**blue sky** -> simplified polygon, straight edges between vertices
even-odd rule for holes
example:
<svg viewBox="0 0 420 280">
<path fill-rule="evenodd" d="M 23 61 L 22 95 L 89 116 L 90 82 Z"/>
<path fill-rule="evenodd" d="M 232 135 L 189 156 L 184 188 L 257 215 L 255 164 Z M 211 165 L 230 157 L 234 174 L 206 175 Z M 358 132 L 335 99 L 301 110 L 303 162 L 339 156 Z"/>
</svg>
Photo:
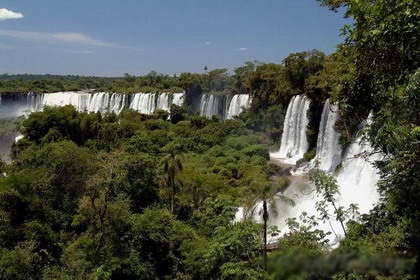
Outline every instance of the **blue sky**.
<svg viewBox="0 0 420 280">
<path fill-rule="evenodd" d="M 205 64 L 211 69 L 218 68 L 233 69 L 246 61 L 255 60 L 278 63 L 291 52 L 318 49 L 328 53 L 333 52 L 337 44 L 344 39 L 339 36 L 340 29 L 345 23 L 342 15 L 321 7 L 316 0 L 67 0 L 1 0 L 0 5 L 0 73 L 67 74 L 118 76 L 127 73 L 138 75 L 145 74 L 153 70 L 163 73 L 173 74 L 187 71 L 202 72 Z"/>
</svg>

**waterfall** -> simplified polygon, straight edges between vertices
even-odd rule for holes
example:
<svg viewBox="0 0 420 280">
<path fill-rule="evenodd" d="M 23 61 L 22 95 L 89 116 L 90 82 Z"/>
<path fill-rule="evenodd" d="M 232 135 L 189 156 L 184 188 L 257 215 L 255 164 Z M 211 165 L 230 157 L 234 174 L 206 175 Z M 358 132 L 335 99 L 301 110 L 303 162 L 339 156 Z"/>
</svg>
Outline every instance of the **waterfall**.
<svg viewBox="0 0 420 280">
<path fill-rule="evenodd" d="M 158 108 L 169 112 L 171 104 L 175 104 L 180 106 L 184 105 L 185 93 L 139 93 L 131 95 L 120 93 L 96 92 L 98 93 L 74 92 L 58 92 L 54 93 L 43 93 L 37 94 L 33 93 L 23 94 L 4 94 L 0 95 L 0 117 L 12 117 L 22 115 L 25 111 L 32 112 L 41 110 L 46 106 L 52 107 L 70 105 L 74 106 L 77 111 L 84 112 L 100 112 L 103 114 L 110 112 L 120 113 L 125 108 L 130 108 L 145 114 L 151 114 Z"/>
<path fill-rule="evenodd" d="M 183 93 L 174 93 L 172 99 L 172 104 L 179 106 L 183 106 L 184 104 L 185 98 L 185 94 Z"/>
<path fill-rule="evenodd" d="M 171 105 L 170 101 L 170 97 L 171 97 L 169 93 L 162 93 L 158 95 L 157 100 L 157 104 L 156 109 L 160 109 L 162 110 L 169 111 L 170 109 L 170 105 Z"/>
<path fill-rule="evenodd" d="M 201 96 L 200 111 L 200 115 L 205 117 L 210 118 L 213 116 L 219 116 L 223 118 L 225 113 L 225 96 L 221 96 L 212 94 L 204 94 Z"/>
<path fill-rule="evenodd" d="M 90 97 L 92 96 L 88 93 L 68 92 L 59 92 L 55 93 L 46 93 L 42 95 L 41 103 L 41 107 L 48 106 L 60 106 L 71 105 L 75 107 L 79 111 L 87 111 L 89 107 Z"/>
<path fill-rule="evenodd" d="M 309 108 L 310 102 L 306 97 L 299 95 L 293 97 L 288 106 L 284 122 L 282 138 L 279 152 L 272 156 L 284 159 L 284 163 L 294 163 L 304 155 L 308 148 L 308 144 L 306 134 L 306 128 L 309 122 L 307 112 Z"/>
<path fill-rule="evenodd" d="M 170 111 L 171 104 L 176 104 L 174 105 L 182 106 L 184 102 L 185 94 L 183 93 L 173 93 L 175 94 L 167 93 L 163 93 L 159 94 L 155 93 L 138 93 L 134 95 L 134 96 L 130 105 L 130 109 L 136 110 L 144 114 L 151 114 L 157 109 L 161 109 L 166 111 Z"/>
<path fill-rule="evenodd" d="M 151 114 L 155 111 L 156 107 L 155 98 L 156 97 L 154 93 L 139 93 L 135 94 L 133 99 L 130 105 L 130 108 L 144 114 Z"/>
<path fill-rule="evenodd" d="M 111 97 L 109 110 L 110 109 L 113 113 L 114 112 L 118 114 L 125 108 L 126 104 L 127 96 L 126 94 L 114 93 L 113 93 Z"/>
<path fill-rule="evenodd" d="M 334 127 L 338 117 L 338 108 L 336 105 L 332 105 L 328 99 L 324 105 L 319 128 L 319 132 L 317 142 L 316 155 L 311 165 L 313 166 L 315 161 L 317 160 L 320 162 L 319 169 L 332 173 L 335 171 L 336 167 L 340 164 L 342 157 L 342 148 L 339 142 L 339 134 Z"/>
<path fill-rule="evenodd" d="M 353 140 L 349 147 L 345 151 L 340 170 L 334 175 L 337 181 L 339 188 L 339 194 L 336 198 L 336 205 L 345 209 L 349 208 L 350 204 L 357 204 L 359 214 L 366 214 L 379 202 L 380 196 L 377 188 L 377 184 L 380 178 L 379 172 L 374 163 L 383 159 L 383 154 L 375 152 L 371 145 L 365 138 L 363 133 Z M 271 212 L 269 216 L 269 226 L 274 225 L 278 226 L 281 231 L 281 235 L 289 232 L 285 220 L 289 218 L 297 218 L 298 222 L 302 212 L 306 212 L 308 216 L 320 217 L 316 207 L 316 202 L 320 200 L 315 193 L 315 186 L 300 176 L 290 176 L 291 184 L 284 193 L 288 197 L 293 199 L 296 204 L 295 207 L 285 205 L 282 200 L 276 200 L 277 212 L 281 214 L 277 217 Z M 331 219 L 325 222 L 320 222 L 315 228 L 328 232 L 334 232 L 329 238 L 331 246 L 335 247 L 344 236 L 344 232 L 338 220 Z M 259 211 L 253 219 L 261 222 L 261 207 L 258 203 L 256 207 Z M 328 212 L 334 213 L 332 206 L 328 205 Z M 369 124 L 369 117 L 365 124 Z"/>
<path fill-rule="evenodd" d="M 94 94 L 91 96 L 89 96 L 91 99 L 88 106 L 85 110 L 77 110 L 80 111 L 84 111 L 97 112 L 104 113 L 108 111 L 109 105 L 109 93 L 104 92 L 101 92 Z"/>
<path fill-rule="evenodd" d="M 358 204 L 360 213 L 367 213 L 379 200 L 379 195 L 376 185 L 380 178 L 378 170 L 374 165 L 375 162 L 383 159 L 383 154 L 377 152 L 375 153 L 370 143 L 366 140 L 364 136 L 360 135 L 348 148 L 346 152 L 340 169 L 337 176 L 337 181 L 340 187 L 340 191 L 343 204 L 349 205 L 350 203 L 354 203 Z M 369 118 L 367 122 L 369 124 Z"/>
<path fill-rule="evenodd" d="M 242 112 L 243 108 L 247 108 L 250 104 L 250 96 L 247 94 L 238 94 L 234 95 L 229 105 L 229 107 L 226 116 L 227 119 L 230 119 L 238 115 Z"/>
<path fill-rule="evenodd" d="M 18 116 L 23 115 L 31 111 L 31 108 L 32 107 L 28 106 L 28 95 L 24 94 L 0 94 L 0 119 L 7 118 L 13 118 Z"/>
</svg>

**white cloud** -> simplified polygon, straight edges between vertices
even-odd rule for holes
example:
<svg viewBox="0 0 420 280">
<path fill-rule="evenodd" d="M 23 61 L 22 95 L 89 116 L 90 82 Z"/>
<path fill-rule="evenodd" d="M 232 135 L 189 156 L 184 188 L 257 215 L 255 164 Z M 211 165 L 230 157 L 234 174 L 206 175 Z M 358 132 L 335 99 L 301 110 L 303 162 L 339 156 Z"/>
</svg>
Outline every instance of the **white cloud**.
<svg viewBox="0 0 420 280">
<path fill-rule="evenodd" d="M 77 50 L 73 51 L 69 51 L 76 54 L 92 54 L 96 53 L 96 52 L 88 50 Z"/>
<path fill-rule="evenodd" d="M 244 47 L 239 48 L 235 49 L 235 51 L 245 51 L 248 49 Z"/>
<path fill-rule="evenodd" d="M 0 20 L 15 19 L 23 18 L 24 17 L 23 14 L 14 12 L 10 10 L 3 8 L 1 8 L 0 11 Z"/>
<path fill-rule="evenodd" d="M 205 42 L 205 45 L 210 45 L 212 43 L 210 42 Z"/>
<path fill-rule="evenodd" d="M 31 32 L 11 30 L 6 30 L 0 29 L 0 36 L 11 37 L 21 39 L 41 41 L 53 41 L 69 43 L 82 44 L 94 46 L 108 47 L 119 48 L 126 48 L 118 44 L 102 41 L 81 33 L 69 33 L 65 32 L 61 33 L 37 32 Z"/>
</svg>

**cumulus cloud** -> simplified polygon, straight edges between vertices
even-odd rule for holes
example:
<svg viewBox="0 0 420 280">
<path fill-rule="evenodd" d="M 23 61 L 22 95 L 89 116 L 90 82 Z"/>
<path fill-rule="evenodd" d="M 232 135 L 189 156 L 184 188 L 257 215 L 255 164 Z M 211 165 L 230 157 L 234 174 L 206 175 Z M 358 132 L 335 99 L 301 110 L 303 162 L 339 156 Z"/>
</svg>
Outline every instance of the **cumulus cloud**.
<svg viewBox="0 0 420 280">
<path fill-rule="evenodd" d="M 70 33 L 66 32 L 60 33 L 38 32 L 31 32 L 11 30 L 6 30 L 0 29 L 0 36 L 10 37 L 15 38 L 29 40 L 44 41 L 52 41 L 68 43 L 82 44 L 94 46 L 118 48 L 125 47 L 118 44 L 102 41 L 81 33 Z"/>
<path fill-rule="evenodd" d="M 235 49 L 235 51 L 245 51 L 248 49 L 244 47 L 239 48 Z"/>
<path fill-rule="evenodd" d="M 205 42 L 205 45 L 210 45 L 212 43 L 210 42 Z"/>
<path fill-rule="evenodd" d="M 24 17 L 23 14 L 14 12 L 10 10 L 3 8 L 1 8 L 0 11 L 0 20 L 15 19 L 23 18 Z"/>
</svg>

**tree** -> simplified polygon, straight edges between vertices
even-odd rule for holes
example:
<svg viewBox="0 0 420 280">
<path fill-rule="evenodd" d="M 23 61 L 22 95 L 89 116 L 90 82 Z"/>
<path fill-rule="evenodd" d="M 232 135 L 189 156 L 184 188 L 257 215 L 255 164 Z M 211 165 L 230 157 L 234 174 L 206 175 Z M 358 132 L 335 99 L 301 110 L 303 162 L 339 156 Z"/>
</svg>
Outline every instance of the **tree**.
<svg viewBox="0 0 420 280">
<path fill-rule="evenodd" d="M 296 53 L 293 53 L 286 57 L 283 61 L 288 79 L 291 83 L 295 92 L 299 93 L 304 90 L 305 82 L 308 77 L 316 73 L 323 68 L 323 63 L 325 59 L 325 54 L 317 50 L 311 50 L 313 51 L 308 51 Z"/>
<path fill-rule="evenodd" d="M 311 181 L 315 184 L 316 190 L 317 195 L 321 196 L 322 199 L 316 203 L 316 207 L 321 216 L 321 218 L 324 222 L 332 218 L 339 221 L 344 234 L 347 238 L 347 232 L 345 224 L 347 220 L 353 220 L 359 215 L 358 210 L 358 206 L 354 204 L 350 204 L 347 210 L 343 206 L 339 206 L 337 203 L 338 196 L 340 196 L 339 187 L 335 178 L 331 175 L 324 171 L 319 169 L 319 162 L 317 162 L 315 167 L 309 172 L 308 176 Z M 329 206 L 332 206 L 333 210 L 333 214 L 330 213 Z"/>
<path fill-rule="evenodd" d="M 250 212 L 252 217 L 258 206 L 263 208 L 259 210 L 262 212 L 263 228 L 263 255 L 264 269 L 267 270 L 267 245 L 268 223 L 270 212 L 277 216 L 278 214 L 277 210 L 276 203 L 279 202 L 293 206 L 295 205 L 294 201 L 288 197 L 283 194 L 284 189 L 288 186 L 288 183 L 282 185 L 278 183 L 268 182 L 254 182 L 254 188 L 253 186 L 254 194 L 253 198 L 251 201 L 251 205 Z"/>
<path fill-rule="evenodd" d="M 378 0 L 374 1 L 362 0 L 320 0 L 321 4 L 336 9 L 341 7 L 345 9 L 345 16 L 351 18 L 354 23 L 343 28 L 343 32 L 346 36 L 345 45 L 345 54 L 352 63 L 351 75 L 344 83 L 339 95 L 342 110 L 340 118 L 342 123 L 350 123 L 354 116 L 364 117 L 373 112 L 373 122 L 369 133 L 372 144 L 386 156 L 384 160 L 379 166 L 384 180 L 379 184 L 384 197 L 384 213 L 380 215 L 373 215 L 371 223 L 382 225 L 379 230 L 375 230 L 375 234 L 379 235 L 401 224 L 409 224 L 403 231 L 404 241 L 399 249 L 400 253 L 413 256 L 420 256 L 419 230 L 413 230 L 419 227 L 420 215 L 418 209 L 419 179 L 418 166 L 420 136 L 418 112 L 418 86 L 415 81 L 420 67 L 420 20 L 420 2 L 409 0 Z M 351 133 L 357 130 L 357 124 L 353 124 Z M 369 224 L 365 222 L 365 227 L 369 228 Z M 420 266 L 418 261 L 418 272 Z"/>
<path fill-rule="evenodd" d="M 238 67 L 234 69 L 234 75 L 232 76 L 233 80 L 232 91 L 235 94 L 242 94 L 246 93 L 246 89 L 244 84 L 247 77 L 249 75 L 254 71 L 256 70 L 256 68 L 262 64 L 258 61 L 250 61 L 243 63 L 246 65 Z"/>
<path fill-rule="evenodd" d="M 262 64 L 257 67 L 256 70 L 247 75 L 244 84 L 247 92 L 252 95 L 253 99 L 251 110 L 257 110 L 265 109 L 271 105 L 282 104 L 287 105 L 293 91 L 292 85 L 286 75 L 286 70 L 283 65 L 275 64 Z"/>
<path fill-rule="evenodd" d="M 176 185 L 175 180 L 178 172 L 182 171 L 183 167 L 182 162 L 182 155 L 178 154 L 176 150 L 170 147 L 166 147 L 167 153 L 162 159 L 161 162 L 163 165 L 163 169 L 166 174 L 166 178 L 165 183 L 169 191 L 169 195 L 170 205 L 169 204 L 170 213 L 173 214 L 174 212 L 174 208 L 176 189 Z"/>
<path fill-rule="evenodd" d="M 158 201 L 158 188 L 156 170 L 158 165 L 155 159 L 147 154 L 128 155 L 123 154 L 119 156 L 123 158 L 118 163 L 117 171 L 118 173 L 117 183 L 114 189 L 119 193 L 123 193 L 131 200 L 131 210 L 134 212 L 142 212 L 144 209 Z"/>
</svg>

